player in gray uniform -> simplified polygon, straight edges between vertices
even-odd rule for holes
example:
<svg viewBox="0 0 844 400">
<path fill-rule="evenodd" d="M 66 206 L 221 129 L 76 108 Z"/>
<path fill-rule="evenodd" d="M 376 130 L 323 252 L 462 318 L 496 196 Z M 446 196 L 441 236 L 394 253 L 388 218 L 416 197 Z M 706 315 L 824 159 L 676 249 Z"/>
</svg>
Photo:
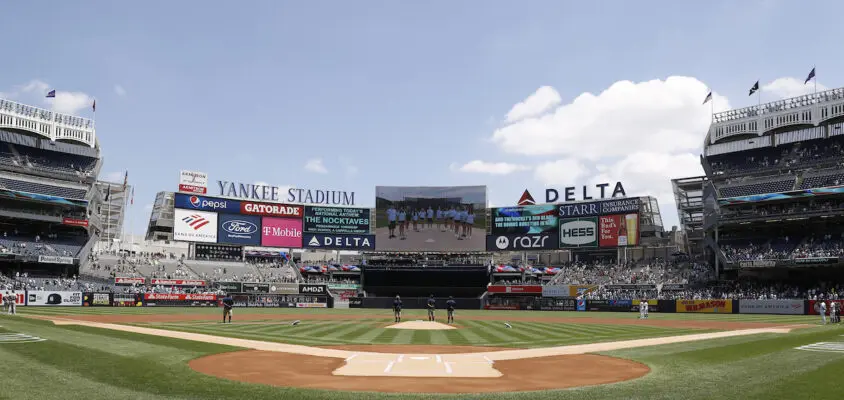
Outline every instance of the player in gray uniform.
<svg viewBox="0 0 844 400">
<path fill-rule="evenodd" d="M 16 315 L 16 305 L 17 297 L 14 291 L 14 289 L 9 296 L 8 300 L 7 300 L 9 303 L 9 307 L 8 311 L 9 315 Z"/>
<path fill-rule="evenodd" d="M 834 302 L 830 302 L 830 323 L 838 323 L 840 320 L 840 314 L 839 305 L 838 303 L 833 301 Z"/>
</svg>

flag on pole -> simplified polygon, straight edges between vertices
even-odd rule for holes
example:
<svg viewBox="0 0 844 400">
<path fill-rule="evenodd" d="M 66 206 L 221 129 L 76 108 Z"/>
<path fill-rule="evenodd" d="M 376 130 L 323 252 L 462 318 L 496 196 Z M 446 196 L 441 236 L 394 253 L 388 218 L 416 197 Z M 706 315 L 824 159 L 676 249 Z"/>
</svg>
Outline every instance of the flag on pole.
<svg viewBox="0 0 844 400">
<path fill-rule="evenodd" d="M 707 95 L 705 99 L 702 104 L 705 104 L 712 100 L 712 97 L 713 95 L 711 90 Z"/>
<path fill-rule="evenodd" d="M 105 196 L 104 201 L 108 202 L 110 197 L 111 188 L 110 184 L 107 188 L 107 192 Z"/>
<path fill-rule="evenodd" d="M 755 84 L 750 88 L 749 92 L 749 96 L 753 95 L 755 92 L 759 90 L 759 81 L 757 80 Z"/>
<path fill-rule="evenodd" d="M 816 76 L 816 71 L 814 66 L 803 83 L 806 84 Z"/>
<path fill-rule="evenodd" d="M 96 100 L 93 100 L 92 107 L 93 112 L 96 112 Z"/>
<path fill-rule="evenodd" d="M 46 98 L 55 98 L 56 96 L 56 90 L 52 90 L 47 93 Z"/>
<path fill-rule="evenodd" d="M 123 187 L 123 191 L 125 191 L 127 189 L 128 183 L 128 170 L 127 170 L 124 177 Z"/>
</svg>

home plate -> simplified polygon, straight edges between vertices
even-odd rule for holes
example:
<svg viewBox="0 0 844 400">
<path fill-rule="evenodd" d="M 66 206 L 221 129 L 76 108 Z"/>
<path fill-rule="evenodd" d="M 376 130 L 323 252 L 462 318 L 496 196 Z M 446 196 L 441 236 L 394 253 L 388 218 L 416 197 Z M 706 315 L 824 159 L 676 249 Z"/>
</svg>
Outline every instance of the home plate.
<svg viewBox="0 0 844 400">
<path fill-rule="evenodd" d="M 425 321 L 405 321 L 407 322 L 402 322 L 385 327 L 391 329 L 398 329 L 421 330 L 445 330 L 456 329 L 455 327 L 445 324 L 437 322 Z"/>
<path fill-rule="evenodd" d="M 385 376 L 408 377 L 439 377 L 472 378 L 494 378 L 501 377 L 502 373 L 494 368 L 494 364 L 481 355 L 471 354 L 439 355 L 414 355 L 407 357 L 396 355 L 362 353 L 356 357 L 347 360 L 345 365 L 333 371 L 333 375 L 346 376 Z"/>
</svg>

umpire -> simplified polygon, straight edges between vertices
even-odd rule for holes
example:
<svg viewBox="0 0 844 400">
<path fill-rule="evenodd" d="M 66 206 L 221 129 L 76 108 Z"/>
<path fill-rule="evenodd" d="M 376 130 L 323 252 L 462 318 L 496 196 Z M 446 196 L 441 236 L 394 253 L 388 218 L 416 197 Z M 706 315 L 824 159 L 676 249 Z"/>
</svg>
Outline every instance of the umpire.
<svg viewBox="0 0 844 400">
<path fill-rule="evenodd" d="M 436 307 L 434 295 L 432 294 L 427 300 L 428 320 L 432 322 L 435 321 L 435 311 Z"/>
<path fill-rule="evenodd" d="M 449 296 L 449 298 L 446 304 L 448 319 L 448 323 L 450 324 L 454 323 L 454 312 L 456 304 L 456 302 L 453 298 L 453 296 Z"/>
<path fill-rule="evenodd" d="M 395 321 L 397 323 L 401 321 L 402 302 L 399 295 L 396 295 L 395 299 L 394 300 L 393 306 Z"/>
<path fill-rule="evenodd" d="M 231 323 L 232 315 L 232 311 L 234 303 L 232 296 L 227 295 L 222 299 L 224 315 L 223 316 L 223 323 L 226 323 L 226 319 L 228 318 L 228 323 Z"/>
</svg>

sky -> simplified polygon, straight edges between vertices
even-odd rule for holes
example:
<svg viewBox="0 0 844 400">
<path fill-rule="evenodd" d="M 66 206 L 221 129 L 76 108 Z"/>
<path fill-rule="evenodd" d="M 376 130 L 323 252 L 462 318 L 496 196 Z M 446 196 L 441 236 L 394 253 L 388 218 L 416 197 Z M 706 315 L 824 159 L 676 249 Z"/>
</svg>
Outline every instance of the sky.
<svg viewBox="0 0 844 400">
<path fill-rule="evenodd" d="M 619 1 L 372 1 L 162 1 L 126 2 L 77 0 L 40 6 L 30 2 L 8 2 L 0 15 L 5 38 L 0 44 L 4 60 L 0 81 L 0 97 L 94 118 L 90 102 L 97 99 L 96 126 L 104 163 L 101 178 L 119 182 L 126 170 L 137 197 L 127 219 L 128 232 L 144 233 L 156 192 L 176 190 L 180 169 L 208 172 L 212 193 L 217 180 L 309 188 L 354 191 L 360 206 L 374 206 L 375 185 L 487 185 L 490 206 L 514 205 L 526 188 L 542 203 L 545 189 L 622 182 L 628 194 L 657 196 L 667 230 L 678 221 L 669 179 L 703 174 L 699 160 L 713 107 L 701 104 L 708 91 L 713 89 L 715 111 L 754 105 L 760 100 L 747 91 L 759 79 L 762 102 L 812 92 L 814 83 L 802 84 L 809 71 L 816 65 L 818 90 L 844 84 L 844 58 L 839 50 L 840 27 L 821 16 L 844 14 L 844 1 Z M 43 98 L 52 89 L 58 90 L 55 101 Z"/>
</svg>

